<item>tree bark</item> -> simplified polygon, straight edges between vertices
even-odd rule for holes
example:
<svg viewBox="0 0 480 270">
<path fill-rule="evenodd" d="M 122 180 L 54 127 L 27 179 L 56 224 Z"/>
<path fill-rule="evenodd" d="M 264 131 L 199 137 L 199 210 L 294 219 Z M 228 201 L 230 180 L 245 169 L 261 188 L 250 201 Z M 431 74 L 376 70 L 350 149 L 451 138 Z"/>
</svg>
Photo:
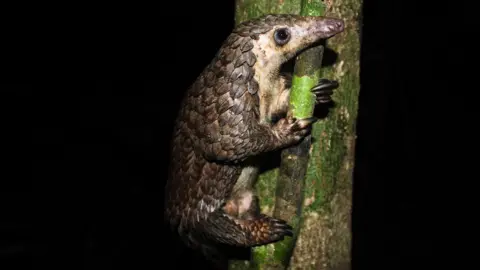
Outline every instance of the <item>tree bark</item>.
<svg viewBox="0 0 480 270">
<path fill-rule="evenodd" d="M 338 80 L 340 86 L 335 91 L 333 97 L 336 106 L 330 109 L 326 118 L 314 124 L 312 131 L 312 145 L 309 137 L 299 145 L 282 151 L 282 159 L 280 167 L 269 170 L 260 175 L 256 187 L 259 196 L 262 212 L 287 220 L 294 228 L 295 237 L 270 245 L 254 248 L 252 262 L 232 262 L 231 269 L 326 269 L 350 269 L 351 254 L 351 229 L 352 175 L 354 162 L 355 126 L 357 115 L 359 90 L 360 18 L 362 0 L 332 0 L 328 1 L 312 0 L 236 0 L 236 23 L 269 13 L 288 13 L 318 16 L 324 15 L 344 19 L 346 31 L 328 40 L 326 47 L 338 55 L 334 65 L 321 68 L 321 77 Z M 313 113 L 312 97 L 304 90 L 314 85 L 320 76 L 319 66 L 313 62 L 321 60 L 323 48 L 319 46 L 306 51 L 297 57 L 292 88 L 291 109 L 290 113 L 299 118 L 310 117 Z M 301 74 L 302 65 L 310 65 L 310 69 Z"/>
</svg>

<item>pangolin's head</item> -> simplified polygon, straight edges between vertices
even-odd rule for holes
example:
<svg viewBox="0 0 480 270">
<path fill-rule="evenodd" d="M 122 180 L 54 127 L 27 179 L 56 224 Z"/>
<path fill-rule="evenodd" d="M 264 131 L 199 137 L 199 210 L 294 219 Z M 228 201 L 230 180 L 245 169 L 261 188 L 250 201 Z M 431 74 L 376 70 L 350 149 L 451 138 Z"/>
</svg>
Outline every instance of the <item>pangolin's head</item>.
<svg viewBox="0 0 480 270">
<path fill-rule="evenodd" d="M 341 19 L 311 16 L 303 16 L 287 14 L 278 14 L 274 15 L 266 15 L 240 24 L 234 29 L 233 33 L 242 37 L 250 37 L 253 50 L 258 61 L 263 61 L 262 65 L 266 67 L 269 66 L 275 66 L 283 63 L 290 59 L 300 51 L 323 39 L 327 39 L 343 31 L 344 29 L 344 23 Z"/>
</svg>

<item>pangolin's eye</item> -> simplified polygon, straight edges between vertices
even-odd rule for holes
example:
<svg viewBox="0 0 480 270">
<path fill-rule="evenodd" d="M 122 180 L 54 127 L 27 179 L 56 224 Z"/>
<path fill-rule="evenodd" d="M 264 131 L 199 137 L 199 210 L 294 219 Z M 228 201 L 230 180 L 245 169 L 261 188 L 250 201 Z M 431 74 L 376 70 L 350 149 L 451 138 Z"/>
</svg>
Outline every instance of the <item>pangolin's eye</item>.
<svg viewBox="0 0 480 270">
<path fill-rule="evenodd" d="M 281 29 L 277 29 L 274 33 L 274 39 L 276 43 L 276 44 L 281 46 L 286 44 L 290 39 L 291 36 L 288 28 L 279 28 Z"/>
</svg>

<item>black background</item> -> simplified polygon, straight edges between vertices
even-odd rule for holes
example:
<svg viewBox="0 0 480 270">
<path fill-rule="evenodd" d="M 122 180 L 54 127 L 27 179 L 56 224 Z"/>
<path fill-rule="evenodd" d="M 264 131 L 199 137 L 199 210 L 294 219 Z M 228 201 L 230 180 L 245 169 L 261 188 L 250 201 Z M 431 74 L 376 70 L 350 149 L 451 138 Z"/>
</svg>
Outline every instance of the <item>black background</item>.
<svg viewBox="0 0 480 270">
<path fill-rule="evenodd" d="M 4 8 L 3 32 L 2 88 L 4 169 L 1 183 L 1 269 L 39 269 L 43 267 L 67 269 L 172 269 L 191 258 L 178 258 L 173 254 L 169 234 L 162 225 L 163 190 L 172 124 L 183 92 L 212 58 L 234 25 L 234 1 L 194 1 L 146 6 L 126 4 L 39 7 L 25 6 Z M 354 237 L 353 246 L 354 269 L 428 269 L 435 264 L 459 266 L 467 261 L 467 250 L 454 257 L 462 246 L 458 240 L 469 239 L 474 230 L 464 219 L 476 213 L 463 214 L 474 199 L 466 185 L 475 181 L 475 104 L 469 104 L 464 97 L 472 99 L 478 87 L 467 81 L 475 76 L 473 52 L 475 47 L 470 40 L 477 33 L 470 29 L 475 17 L 469 15 L 456 3 L 451 6 L 372 0 L 365 0 L 363 11 L 360 108 L 358 117 L 353 216 Z"/>
</svg>

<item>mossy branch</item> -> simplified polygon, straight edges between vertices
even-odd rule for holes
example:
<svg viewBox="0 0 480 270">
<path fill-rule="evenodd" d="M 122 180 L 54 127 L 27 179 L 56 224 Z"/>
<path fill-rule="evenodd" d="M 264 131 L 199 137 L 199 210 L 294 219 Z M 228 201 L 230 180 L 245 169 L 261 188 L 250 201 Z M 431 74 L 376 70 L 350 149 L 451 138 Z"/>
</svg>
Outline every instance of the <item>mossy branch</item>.
<svg viewBox="0 0 480 270">
<path fill-rule="evenodd" d="M 276 202 L 274 210 L 274 217 L 286 220 L 294 229 L 294 237 L 273 244 L 274 256 L 284 269 L 290 265 L 290 259 L 294 249 L 297 238 L 300 232 L 300 227 L 304 196 L 305 178 L 309 161 L 309 154 L 311 146 L 311 135 L 308 135 L 303 141 L 296 145 L 283 150 L 281 154 L 281 161 L 277 180 L 276 193 Z M 307 118 L 313 116 L 315 105 L 315 95 L 310 91 L 314 86 L 318 84 L 320 77 L 323 52 L 323 46 L 319 45 L 303 52 L 297 56 L 295 63 L 290 100 L 289 114 L 298 119 Z M 323 3 L 319 0 L 317 1 L 302 1 L 302 6 L 301 15 L 323 16 Z"/>
<path fill-rule="evenodd" d="M 320 0 L 236 0 L 236 9 L 235 18 L 237 23 L 269 13 L 287 13 L 317 16 L 325 15 L 344 19 L 346 26 L 345 32 L 332 39 L 328 46 L 340 55 L 339 60 L 331 67 L 320 68 L 323 49 L 322 45 L 305 51 L 296 58 L 289 112 L 299 119 L 313 116 L 314 96 L 309 90 L 317 84 L 320 77 L 338 80 L 340 84 L 333 97 L 337 106 L 331 110 L 327 118 L 314 124 L 311 135 L 298 145 L 284 150 L 281 155 L 280 167 L 269 170 L 261 174 L 257 182 L 256 189 L 259 195 L 262 212 L 288 221 L 294 228 L 295 237 L 270 245 L 254 248 L 252 261 L 236 261 L 231 263 L 231 269 L 284 269 L 288 266 L 292 269 L 335 269 L 339 267 L 349 268 L 351 243 L 350 220 L 353 159 L 355 132 L 354 126 L 357 114 L 359 87 L 359 58 L 358 17 L 362 0 L 333 0 L 324 2 Z"/>
</svg>

